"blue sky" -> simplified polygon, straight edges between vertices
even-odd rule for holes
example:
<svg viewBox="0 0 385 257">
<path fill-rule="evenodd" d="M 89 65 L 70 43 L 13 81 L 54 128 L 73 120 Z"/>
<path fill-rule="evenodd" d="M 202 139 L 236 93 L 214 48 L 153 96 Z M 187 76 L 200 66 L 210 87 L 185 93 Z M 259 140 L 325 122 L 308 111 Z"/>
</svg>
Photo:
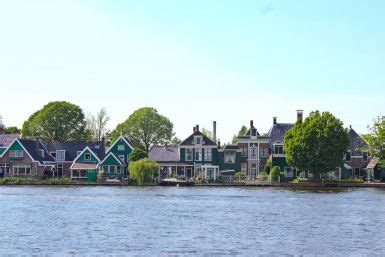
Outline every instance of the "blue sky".
<svg viewBox="0 0 385 257">
<path fill-rule="evenodd" d="M 304 1 L 245 0 L 241 1 L 106 1 L 97 0 L 83 1 L 5 1 L 0 0 L 0 64 L 1 114 L 6 125 L 21 125 L 28 116 L 49 101 L 66 100 L 81 106 L 87 112 L 95 112 L 104 105 L 111 116 L 110 128 L 126 119 L 131 112 L 142 106 L 153 106 L 173 121 L 177 135 L 184 139 L 191 131 L 194 124 L 211 129 L 213 119 L 218 122 L 218 136 L 223 142 L 230 141 L 233 134 L 252 119 L 260 132 L 267 132 L 275 115 L 279 122 L 294 122 L 296 109 L 304 109 L 306 114 L 313 110 L 330 111 L 342 120 L 346 126 L 351 125 L 361 133 L 365 133 L 373 118 L 384 113 L 385 79 L 384 70 L 385 64 L 384 1 Z"/>
</svg>

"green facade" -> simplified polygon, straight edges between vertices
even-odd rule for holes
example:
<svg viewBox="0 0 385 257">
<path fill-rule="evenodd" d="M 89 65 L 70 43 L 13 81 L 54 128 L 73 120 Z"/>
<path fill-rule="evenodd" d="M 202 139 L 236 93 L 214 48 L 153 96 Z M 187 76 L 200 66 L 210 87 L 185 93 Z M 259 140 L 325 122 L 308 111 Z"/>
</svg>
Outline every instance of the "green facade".
<svg viewBox="0 0 385 257">
<path fill-rule="evenodd" d="M 198 149 L 193 148 L 189 148 L 193 150 L 193 160 L 191 161 L 187 161 L 185 157 L 186 148 L 180 147 L 180 156 L 181 162 L 184 162 L 190 164 L 205 164 L 218 165 L 218 149 L 216 148 L 211 148 L 211 154 L 212 156 L 211 161 L 207 161 L 205 155 L 205 148 L 200 148 L 200 149 L 202 152 L 202 160 L 200 161 L 195 161 L 195 156 L 196 152 Z"/>
<path fill-rule="evenodd" d="M 82 152 L 80 156 L 78 156 L 78 158 L 76 160 L 77 163 L 98 163 L 99 161 L 93 152 L 88 149 L 86 149 L 86 150 Z M 90 154 L 91 159 L 87 159 L 85 158 L 87 154 Z"/>
<path fill-rule="evenodd" d="M 120 166 L 121 164 L 121 162 L 120 164 L 113 155 L 110 155 L 99 165 L 104 166 Z"/>
<path fill-rule="evenodd" d="M 23 160 L 25 156 L 27 154 L 24 150 L 21 144 L 17 141 L 16 141 L 9 147 L 8 154 L 10 150 L 11 151 L 23 151 L 23 155 L 24 157 L 9 157 L 9 159 L 16 160 Z"/>
<path fill-rule="evenodd" d="M 220 170 L 233 170 L 236 172 L 241 171 L 241 154 L 240 152 L 236 152 L 236 154 L 235 163 L 225 163 L 224 158 L 224 152 L 222 151 L 218 153 L 219 159 L 219 166 Z"/>
<path fill-rule="evenodd" d="M 128 157 L 132 151 L 133 150 L 129 144 L 121 137 L 115 141 L 111 148 L 108 150 L 107 154 L 109 154 L 111 152 L 117 156 L 122 155 L 124 156 L 124 163 L 127 163 L 128 165 Z M 124 150 L 119 150 L 119 145 L 124 145 Z"/>
</svg>

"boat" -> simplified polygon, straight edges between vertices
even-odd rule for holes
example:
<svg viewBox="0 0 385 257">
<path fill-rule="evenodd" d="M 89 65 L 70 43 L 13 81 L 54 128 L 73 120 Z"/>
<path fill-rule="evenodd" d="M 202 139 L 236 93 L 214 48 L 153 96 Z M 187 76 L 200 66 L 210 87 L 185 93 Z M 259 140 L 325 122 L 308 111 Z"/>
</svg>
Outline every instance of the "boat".
<svg viewBox="0 0 385 257">
<path fill-rule="evenodd" d="M 159 180 L 158 185 L 161 186 L 178 186 L 176 187 L 183 186 L 193 186 L 196 184 L 193 181 L 183 180 L 173 178 L 169 178 L 167 179 L 163 179 Z"/>
</svg>

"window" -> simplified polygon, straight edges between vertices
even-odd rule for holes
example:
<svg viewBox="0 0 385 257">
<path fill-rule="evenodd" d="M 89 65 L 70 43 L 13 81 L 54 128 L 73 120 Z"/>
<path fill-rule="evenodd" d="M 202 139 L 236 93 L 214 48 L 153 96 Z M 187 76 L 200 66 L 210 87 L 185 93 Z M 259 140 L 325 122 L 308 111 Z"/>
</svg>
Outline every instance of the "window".
<svg viewBox="0 0 385 257">
<path fill-rule="evenodd" d="M 235 156 L 236 156 L 235 152 L 225 152 L 224 155 L 224 159 L 225 163 L 235 163 Z"/>
<path fill-rule="evenodd" d="M 206 161 L 211 161 L 212 159 L 212 149 L 210 148 L 206 149 L 205 148 L 204 157 Z"/>
<path fill-rule="evenodd" d="M 249 176 L 251 177 L 255 177 L 255 176 L 257 173 L 257 164 L 255 163 L 251 163 L 250 166 L 250 171 Z"/>
<path fill-rule="evenodd" d="M 56 153 L 56 161 L 64 161 L 65 159 L 65 151 L 63 150 L 57 150 Z"/>
<path fill-rule="evenodd" d="M 45 155 L 45 151 L 43 149 L 39 149 L 39 153 L 41 157 L 44 157 Z"/>
<path fill-rule="evenodd" d="M 188 161 L 193 161 L 193 149 L 186 149 L 185 152 L 185 160 Z"/>
<path fill-rule="evenodd" d="M 261 157 L 265 157 L 268 156 L 268 148 L 260 148 L 260 155 Z"/>
<path fill-rule="evenodd" d="M 63 164 L 59 163 L 61 164 L 57 164 L 56 167 L 56 172 L 58 177 L 62 177 L 63 175 Z"/>
<path fill-rule="evenodd" d="M 23 158 L 23 150 L 10 150 L 9 155 L 10 158 Z"/>
<path fill-rule="evenodd" d="M 89 153 L 85 153 L 84 158 L 86 160 L 91 160 L 91 154 Z"/>
<path fill-rule="evenodd" d="M 195 139 L 195 144 L 201 145 L 203 140 L 202 137 L 203 136 L 196 136 Z"/>
<path fill-rule="evenodd" d="M 242 153 L 242 157 L 247 157 L 248 155 L 248 147 L 242 147 L 241 149 Z"/>
<path fill-rule="evenodd" d="M 274 154 L 284 154 L 283 147 L 283 145 L 279 144 L 278 145 L 274 145 Z"/>
<path fill-rule="evenodd" d="M 124 151 L 125 149 L 125 145 L 118 145 L 118 151 Z"/>
<path fill-rule="evenodd" d="M 363 161 L 365 161 L 365 163 L 368 159 L 368 152 L 363 151 L 365 152 L 361 153 L 363 154 Z"/>
<path fill-rule="evenodd" d="M 346 162 L 347 161 L 351 161 L 351 152 L 349 151 L 347 153 L 346 151 L 345 157 Z"/>
<path fill-rule="evenodd" d="M 250 144 L 250 159 L 255 159 L 257 158 L 257 154 L 258 146 L 257 144 Z"/>
<path fill-rule="evenodd" d="M 241 171 L 246 173 L 247 171 L 248 164 L 246 163 L 241 163 Z"/>
<path fill-rule="evenodd" d="M 123 155 L 118 155 L 118 157 L 123 163 L 125 160 L 125 156 Z"/>
<path fill-rule="evenodd" d="M 31 171 L 31 165 L 29 164 L 14 164 L 13 167 L 13 173 L 14 175 L 25 176 L 30 175 Z"/>
<path fill-rule="evenodd" d="M 202 149 L 196 149 L 195 152 L 195 161 L 202 161 Z"/>
<path fill-rule="evenodd" d="M 7 176 L 10 172 L 10 164 L 6 163 L 0 163 L 0 174 L 7 174 Z"/>
<path fill-rule="evenodd" d="M 293 177 L 293 172 L 292 167 L 286 166 L 284 168 L 285 177 Z"/>
</svg>

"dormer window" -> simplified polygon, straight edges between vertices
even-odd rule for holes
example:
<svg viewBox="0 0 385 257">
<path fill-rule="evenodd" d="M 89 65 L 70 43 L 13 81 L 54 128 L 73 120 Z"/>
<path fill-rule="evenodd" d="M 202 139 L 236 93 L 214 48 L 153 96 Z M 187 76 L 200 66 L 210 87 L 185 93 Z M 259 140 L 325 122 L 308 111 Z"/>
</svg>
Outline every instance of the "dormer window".
<svg viewBox="0 0 385 257">
<path fill-rule="evenodd" d="M 39 153 L 41 157 L 45 157 L 45 153 L 43 149 L 39 149 Z"/>
<path fill-rule="evenodd" d="M 89 153 L 85 153 L 84 158 L 86 160 L 91 160 L 91 154 Z"/>
<path fill-rule="evenodd" d="M 63 150 L 57 150 L 56 153 L 56 161 L 64 161 L 65 159 L 65 151 Z"/>
<path fill-rule="evenodd" d="M 118 151 L 124 151 L 125 149 L 125 145 L 121 144 L 122 145 L 118 145 Z"/>
<path fill-rule="evenodd" d="M 203 143 L 203 137 L 201 136 L 196 136 L 195 139 L 195 144 L 200 145 Z"/>
</svg>

